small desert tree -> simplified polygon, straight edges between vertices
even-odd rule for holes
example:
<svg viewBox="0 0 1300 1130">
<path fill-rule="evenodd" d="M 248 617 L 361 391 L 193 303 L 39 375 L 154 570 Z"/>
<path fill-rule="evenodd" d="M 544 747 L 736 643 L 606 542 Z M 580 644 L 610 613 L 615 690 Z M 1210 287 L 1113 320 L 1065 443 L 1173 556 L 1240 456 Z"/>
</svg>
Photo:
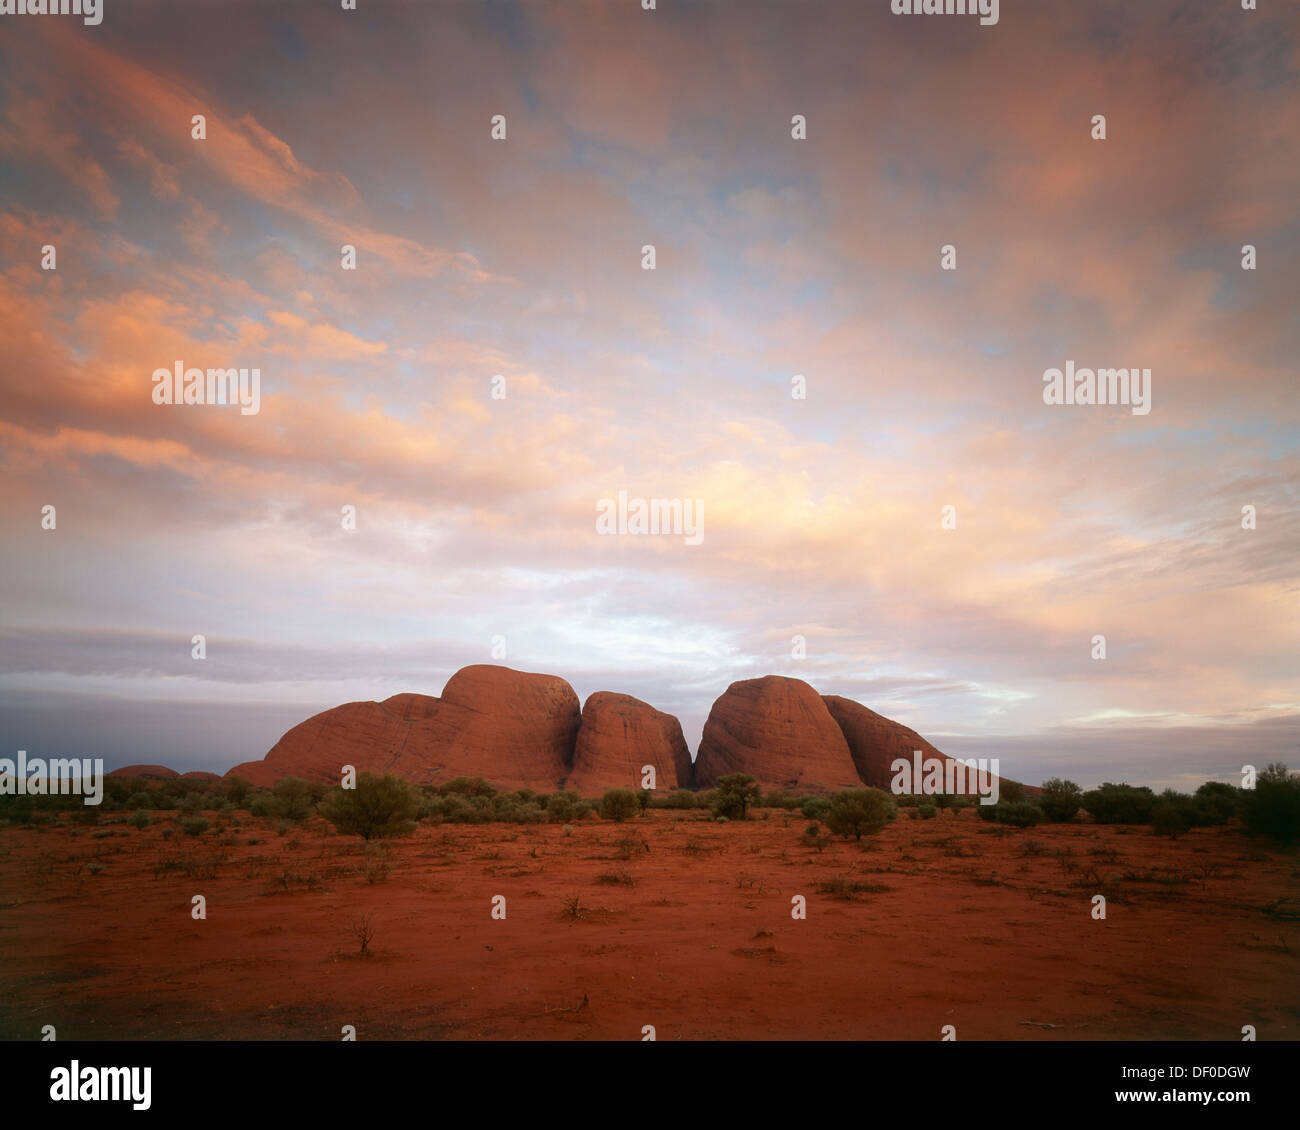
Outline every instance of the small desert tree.
<svg viewBox="0 0 1300 1130">
<path fill-rule="evenodd" d="M 405 834 L 412 830 L 420 799 L 415 789 L 404 780 L 387 774 L 360 773 L 352 789 L 335 788 L 325 797 L 320 806 L 321 813 L 343 834 L 358 834 L 366 841 Z"/>
<path fill-rule="evenodd" d="M 862 836 L 878 832 L 897 815 L 897 808 L 892 798 L 882 790 L 871 788 L 839 790 L 831 795 L 830 804 L 823 818 L 830 831 L 837 835 L 850 836 L 860 841 Z"/>
<path fill-rule="evenodd" d="M 730 819 L 746 819 L 748 806 L 758 803 L 761 791 L 753 776 L 741 772 L 720 777 L 716 783 L 711 807 L 715 816 L 724 816 Z"/>
<path fill-rule="evenodd" d="M 599 809 L 600 816 L 604 819 L 621 822 L 636 815 L 640 810 L 640 804 L 635 792 L 627 788 L 615 788 L 607 791 L 601 799 Z"/>
<path fill-rule="evenodd" d="M 269 809 L 271 815 L 297 822 L 304 820 L 311 815 L 316 806 L 317 792 L 308 781 L 294 777 L 285 777 L 276 782 L 272 788 Z"/>
<path fill-rule="evenodd" d="M 1042 793 L 1039 803 L 1047 819 L 1055 823 L 1069 822 L 1077 814 L 1082 802 L 1082 789 L 1074 782 L 1058 778 L 1051 778 L 1043 782 Z"/>
<path fill-rule="evenodd" d="M 1243 789 L 1241 795 L 1242 819 L 1248 833 L 1269 835 L 1285 845 L 1300 840 L 1300 776 L 1290 774 L 1283 763 L 1272 763 L 1259 773 L 1254 789 Z"/>
</svg>

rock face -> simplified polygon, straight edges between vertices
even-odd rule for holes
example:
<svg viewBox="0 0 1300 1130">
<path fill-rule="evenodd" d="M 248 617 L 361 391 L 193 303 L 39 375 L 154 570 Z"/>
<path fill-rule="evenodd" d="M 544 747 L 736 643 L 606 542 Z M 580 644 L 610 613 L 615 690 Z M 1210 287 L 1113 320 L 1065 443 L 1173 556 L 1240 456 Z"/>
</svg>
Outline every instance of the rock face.
<svg viewBox="0 0 1300 1130">
<path fill-rule="evenodd" d="M 504 789 L 530 788 L 540 792 L 556 792 L 569 773 L 581 716 L 579 699 L 568 682 L 556 676 L 524 673 L 500 666 L 478 665 L 461 669 L 448 682 L 433 712 L 413 728 L 391 767 L 393 772 L 417 783 L 440 784 L 459 776 L 479 776 Z"/>
<path fill-rule="evenodd" d="M 173 779 L 179 776 L 177 772 L 167 767 L 141 764 L 125 766 L 114 770 L 107 774 L 108 776 L 119 777 L 141 778 L 157 780 L 166 780 Z"/>
<path fill-rule="evenodd" d="M 923 773 L 935 759 L 945 764 L 954 760 L 941 752 L 915 731 L 875 712 L 855 701 L 841 696 L 830 695 L 822 697 L 830 713 L 843 732 L 859 775 L 864 784 L 890 791 L 894 774 L 890 766 L 897 759 L 904 759 L 911 765 L 915 765 L 914 753 L 921 750 Z M 956 791 L 973 796 L 979 790 L 973 774 L 966 773 L 968 787 Z M 1034 794 L 1041 790 L 1025 785 L 1026 794 Z"/>
<path fill-rule="evenodd" d="M 412 729 L 432 715 L 439 702 L 438 698 L 402 693 L 380 702 L 352 702 L 326 710 L 290 729 L 262 759 L 237 765 L 225 775 L 242 777 L 255 786 L 269 787 L 281 778 L 290 776 L 334 784 L 339 783 L 342 765 L 353 764 L 359 772 L 390 772 Z"/>
<path fill-rule="evenodd" d="M 889 767 L 897 757 L 912 761 L 914 751 L 920 750 L 927 761 L 935 757 L 947 760 L 945 756 L 916 732 L 875 712 L 855 701 L 841 696 L 828 695 L 822 697 L 830 713 L 844 734 L 857 771 L 864 784 L 889 791 L 893 775 Z"/>
<path fill-rule="evenodd" d="M 690 755 L 678 719 L 628 695 L 598 691 L 589 697 L 582 712 L 568 787 L 588 796 L 601 795 L 607 789 L 619 787 L 639 789 L 644 765 L 654 765 L 656 793 L 690 785 L 692 770 Z"/>
<path fill-rule="evenodd" d="M 440 784 L 459 776 L 480 776 L 505 789 L 527 788 L 554 793 L 568 774 L 581 715 L 577 695 L 565 680 L 554 676 L 523 673 L 503 667 L 482 665 L 464 668 L 447 681 L 442 698 L 406 693 L 378 702 L 354 702 L 317 714 L 287 732 L 263 760 L 243 763 L 230 771 L 258 786 L 269 785 L 288 775 L 337 784 L 343 765 L 351 764 L 360 772 L 390 772 L 418 784 Z"/>
<path fill-rule="evenodd" d="M 861 785 L 845 736 L 822 699 L 812 687 L 800 680 L 775 675 L 733 683 L 715 702 L 706 722 L 695 766 L 694 783 L 699 788 L 711 788 L 721 776 L 737 772 L 749 773 L 766 789 L 782 788 L 798 792 L 819 792 Z"/>
<path fill-rule="evenodd" d="M 243 763 L 228 772 L 263 787 L 289 775 L 334 784 L 348 763 L 361 772 L 392 773 L 417 784 L 444 784 L 457 776 L 481 777 L 503 790 L 526 788 L 550 794 L 566 787 L 594 797 L 613 787 L 639 788 L 644 765 L 655 766 L 657 790 L 713 787 L 720 776 L 736 772 L 752 774 L 762 787 L 809 794 L 865 785 L 890 790 L 894 775 L 890 764 L 922 750 L 924 762 L 953 762 L 917 733 L 845 697 L 820 695 L 802 680 L 773 675 L 734 683 L 713 704 L 693 766 L 678 719 L 630 696 L 611 692 L 592 693 L 582 710 L 573 688 L 561 677 L 520 672 L 502 666 L 478 665 L 462 669 L 447 682 L 441 698 L 405 692 L 379 702 L 353 702 L 320 713 L 289 730 L 262 760 Z M 177 774 L 161 766 L 129 766 L 113 773 L 170 779 Z M 973 780 L 965 792 L 978 791 Z"/>
</svg>

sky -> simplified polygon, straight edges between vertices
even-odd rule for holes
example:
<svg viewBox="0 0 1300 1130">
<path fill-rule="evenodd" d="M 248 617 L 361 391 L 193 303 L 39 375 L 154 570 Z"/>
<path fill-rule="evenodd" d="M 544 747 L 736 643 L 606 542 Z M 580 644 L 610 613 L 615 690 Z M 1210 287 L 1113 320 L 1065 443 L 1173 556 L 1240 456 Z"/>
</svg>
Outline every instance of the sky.
<svg viewBox="0 0 1300 1130">
<path fill-rule="evenodd" d="M 734 681 L 770 673 L 801 678 L 913 727 L 949 755 L 1000 757 L 1004 776 L 1188 787 L 1278 759 L 1300 767 L 1300 416 L 1295 405 L 1300 344 L 1300 22 L 1285 4 L 1002 2 L 995 26 L 964 16 L 894 16 L 887 0 L 847 2 L 471 3 L 152 3 L 106 0 L 99 25 L 69 15 L 0 17 L 0 748 L 221 771 L 264 754 L 285 730 L 322 708 L 408 691 L 435 695 L 458 667 L 489 662 L 566 677 L 578 693 L 625 691 L 679 717 L 693 752 L 712 702 Z M 1150 369 L 1150 408 L 1044 403 L 1044 372 L 1065 366 Z M 260 406 L 155 403 L 153 372 L 175 366 L 259 369 Z M 597 511 L 617 495 L 697 504 L 703 536 L 598 532 Z"/>
</svg>

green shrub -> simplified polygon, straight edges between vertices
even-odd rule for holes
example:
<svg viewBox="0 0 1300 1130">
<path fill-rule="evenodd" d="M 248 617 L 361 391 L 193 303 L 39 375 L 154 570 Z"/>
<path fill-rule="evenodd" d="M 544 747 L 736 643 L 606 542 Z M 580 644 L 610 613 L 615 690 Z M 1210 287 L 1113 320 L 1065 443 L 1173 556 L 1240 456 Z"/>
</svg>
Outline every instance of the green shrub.
<svg viewBox="0 0 1300 1130">
<path fill-rule="evenodd" d="M 1159 834 L 1167 835 L 1174 839 L 1186 832 L 1193 826 L 1196 813 L 1195 804 L 1192 797 L 1167 788 L 1160 796 L 1153 807 L 1151 815 L 1152 828 Z"/>
<path fill-rule="evenodd" d="M 720 816 L 745 820 L 749 805 L 756 803 L 761 794 L 759 786 L 751 775 L 739 773 L 722 776 L 716 783 L 711 808 L 715 816 Z"/>
<path fill-rule="evenodd" d="M 1210 826 L 1226 824 L 1238 810 L 1238 789 L 1221 782 L 1210 781 L 1203 784 L 1197 789 L 1193 799 L 1195 810 L 1195 825 L 1200 826 Z"/>
<path fill-rule="evenodd" d="M 197 836 L 208 830 L 209 826 L 209 822 L 206 818 L 199 816 L 191 816 L 187 817 L 182 817 L 179 822 L 182 829 L 185 833 L 191 836 Z"/>
<path fill-rule="evenodd" d="M 936 817 L 937 809 L 935 805 L 931 804 L 920 804 L 916 810 L 920 818 L 928 819 Z"/>
<path fill-rule="evenodd" d="M 1241 814 L 1247 832 L 1269 836 L 1286 845 L 1300 840 L 1300 777 L 1290 774 L 1284 764 L 1274 763 L 1259 774 L 1254 789 L 1243 789 L 1241 793 Z"/>
<path fill-rule="evenodd" d="M 993 817 L 998 823 L 1021 828 L 1035 826 L 1044 820 L 1044 812 L 1038 805 L 1023 801 L 1002 801 L 991 807 L 994 813 Z"/>
<path fill-rule="evenodd" d="M 679 788 L 671 791 L 665 795 L 651 797 L 650 808 L 656 808 L 682 810 L 694 808 L 696 804 L 696 795 L 688 789 Z"/>
<path fill-rule="evenodd" d="M 878 789 L 863 788 L 838 791 L 832 794 L 823 820 L 832 833 L 861 840 L 862 836 L 878 832 L 897 815 L 897 806 L 890 795 Z"/>
<path fill-rule="evenodd" d="M 981 820 L 988 822 L 993 822 L 997 820 L 997 810 L 998 805 L 978 803 L 975 807 Z"/>
<path fill-rule="evenodd" d="M 1043 782 L 1039 803 L 1046 818 L 1053 823 L 1063 823 L 1071 821 L 1081 806 L 1083 794 L 1081 787 L 1072 781 L 1059 778 L 1052 778 Z"/>
<path fill-rule="evenodd" d="M 635 816 L 640 810 L 640 805 L 635 792 L 627 788 L 615 788 L 607 791 L 600 801 L 599 814 L 604 819 L 620 822 Z"/>
<path fill-rule="evenodd" d="M 312 784 L 303 779 L 292 777 L 285 777 L 276 782 L 272 788 L 271 815 L 297 822 L 304 820 L 315 811 L 318 798 L 318 791 Z"/>
<path fill-rule="evenodd" d="M 251 784 L 245 779 L 237 775 L 224 778 L 221 787 L 227 799 L 237 808 L 244 808 L 253 790 Z"/>
<path fill-rule="evenodd" d="M 799 806 L 799 810 L 805 819 L 814 820 L 822 820 L 831 807 L 831 802 L 827 797 L 810 796 L 802 799 Z"/>
<path fill-rule="evenodd" d="M 546 809 L 547 818 L 554 823 L 570 824 L 587 816 L 591 810 L 591 804 L 574 791 L 566 790 L 550 797 L 547 802 Z"/>
<path fill-rule="evenodd" d="M 404 780 L 388 774 L 360 773 L 352 789 L 336 788 L 326 795 L 320 806 L 321 813 L 343 834 L 359 834 L 365 841 L 406 834 L 413 830 L 415 817 L 419 808 L 419 797 L 413 787 Z"/>
<path fill-rule="evenodd" d="M 148 811 L 142 808 L 136 810 L 134 814 L 128 818 L 127 823 L 139 830 L 149 827 L 152 822 L 152 818 Z"/>
<path fill-rule="evenodd" d="M 440 791 L 444 796 L 455 794 L 460 795 L 478 797 L 492 797 L 499 791 L 480 777 L 471 778 L 461 776 L 441 786 Z"/>
<path fill-rule="evenodd" d="M 1096 822 L 1104 824 L 1144 824 L 1149 822 L 1157 799 L 1152 790 L 1144 786 L 1136 788 L 1125 783 L 1115 784 L 1107 782 L 1097 789 L 1084 793 L 1081 804 L 1092 816 Z"/>
</svg>

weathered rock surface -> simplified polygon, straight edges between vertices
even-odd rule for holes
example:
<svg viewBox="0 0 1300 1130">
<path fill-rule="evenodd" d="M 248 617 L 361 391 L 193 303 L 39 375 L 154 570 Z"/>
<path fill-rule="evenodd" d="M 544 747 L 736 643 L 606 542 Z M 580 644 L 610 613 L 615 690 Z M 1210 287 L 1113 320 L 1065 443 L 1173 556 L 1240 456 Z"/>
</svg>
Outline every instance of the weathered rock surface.
<svg viewBox="0 0 1300 1130">
<path fill-rule="evenodd" d="M 577 695 L 565 680 L 554 676 L 519 672 L 505 667 L 481 665 L 464 668 L 448 680 L 441 698 L 407 693 L 395 695 L 381 702 L 354 702 L 317 714 L 287 732 L 263 760 L 244 763 L 229 771 L 257 785 L 269 785 L 287 775 L 337 784 L 344 764 L 352 764 L 359 772 L 392 773 L 418 784 L 440 784 L 459 776 L 481 776 L 502 788 L 554 792 L 569 772 L 581 714 Z"/>
<path fill-rule="evenodd" d="M 439 702 L 433 697 L 401 693 L 382 702 L 352 702 L 318 713 L 286 732 L 262 760 L 246 762 L 231 769 L 225 776 L 239 776 L 256 786 L 270 786 L 283 777 L 296 777 L 333 784 L 339 783 L 343 765 L 351 764 L 360 772 L 382 773 L 391 770 L 413 727 L 428 718 Z"/>
<path fill-rule="evenodd" d="M 173 779 L 179 776 L 177 772 L 164 766 L 144 764 L 136 764 L 122 767 L 114 770 L 107 774 L 108 776 L 152 779 L 157 780 L 166 780 Z"/>
<path fill-rule="evenodd" d="M 854 700 L 834 695 L 822 696 L 830 713 L 843 732 L 859 775 L 864 784 L 890 791 L 894 774 L 891 766 L 896 759 L 902 759 L 915 766 L 915 751 L 921 751 L 923 773 L 935 759 L 945 763 L 954 760 L 941 752 L 914 730 L 873 711 Z M 979 790 L 973 774 L 966 772 L 967 788 L 957 790 L 967 795 L 975 795 Z M 1038 789 L 1026 786 L 1026 793 L 1037 793 Z"/>
<path fill-rule="evenodd" d="M 566 680 L 552 675 L 524 673 L 500 666 L 478 665 L 461 669 L 449 680 L 430 715 L 413 726 L 390 771 L 414 782 L 440 784 L 459 776 L 479 776 L 504 789 L 530 788 L 540 792 L 555 792 L 570 773 L 581 714 L 579 699 Z"/>
<path fill-rule="evenodd" d="M 601 795 L 607 789 L 619 787 L 640 789 L 643 766 L 654 765 L 656 793 L 691 785 L 691 760 L 679 720 L 634 697 L 611 692 L 597 692 L 589 696 L 583 710 L 575 748 L 573 768 L 566 786 L 588 796 Z"/>
<path fill-rule="evenodd" d="M 786 789 L 798 792 L 819 792 L 861 785 L 846 739 L 822 699 L 812 687 L 800 680 L 775 675 L 733 683 L 714 703 L 705 725 L 695 767 L 694 784 L 701 788 L 711 788 L 721 776 L 737 772 L 749 773 L 766 789 Z"/>
</svg>

